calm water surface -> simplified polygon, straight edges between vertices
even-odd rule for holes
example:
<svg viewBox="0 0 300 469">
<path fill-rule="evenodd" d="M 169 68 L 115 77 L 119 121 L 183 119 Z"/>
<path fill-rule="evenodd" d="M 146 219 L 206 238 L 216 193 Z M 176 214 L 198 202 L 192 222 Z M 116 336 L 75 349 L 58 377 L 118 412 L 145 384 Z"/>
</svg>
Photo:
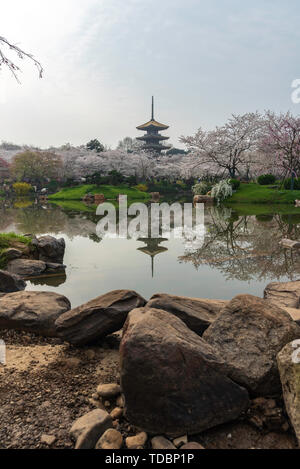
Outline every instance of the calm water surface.
<svg viewBox="0 0 300 469">
<path fill-rule="evenodd" d="M 246 293 L 262 296 L 265 285 L 271 281 L 295 279 L 300 277 L 300 255 L 295 251 L 286 251 L 279 246 L 279 241 L 284 237 L 300 240 L 300 213 L 292 211 L 289 215 L 276 214 L 270 215 L 244 215 L 235 210 L 224 208 L 206 208 L 205 213 L 205 237 L 203 246 L 189 249 L 185 240 L 171 239 L 158 243 L 154 240 L 146 242 L 127 239 L 99 239 L 96 234 L 96 225 L 99 219 L 91 209 L 75 203 L 75 207 L 62 207 L 50 204 L 42 207 L 28 202 L 20 202 L 12 206 L 1 206 L 0 211 L 0 231 L 14 231 L 20 233 L 47 234 L 66 238 L 66 252 L 64 262 L 67 266 L 66 277 L 54 277 L 29 281 L 27 290 L 54 291 L 67 296 L 74 307 L 108 291 L 116 289 L 134 289 L 147 299 L 155 293 L 160 292 L 197 297 L 223 299 L 230 299 L 237 294 Z M 256 213 L 260 207 L 255 206 Z"/>
</svg>

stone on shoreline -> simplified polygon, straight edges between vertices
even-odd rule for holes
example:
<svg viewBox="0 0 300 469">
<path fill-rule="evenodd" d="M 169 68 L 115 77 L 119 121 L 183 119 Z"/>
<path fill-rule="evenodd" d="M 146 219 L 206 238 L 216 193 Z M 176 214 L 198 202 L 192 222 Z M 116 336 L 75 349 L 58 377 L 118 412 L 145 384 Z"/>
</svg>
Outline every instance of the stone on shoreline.
<svg viewBox="0 0 300 469">
<path fill-rule="evenodd" d="M 94 449 L 97 443 L 100 438 L 108 429 L 112 428 L 112 420 L 108 413 L 101 409 L 96 409 L 86 414 L 75 421 L 70 431 L 70 434 L 73 440 L 76 441 L 75 449 Z"/>
<path fill-rule="evenodd" d="M 120 348 L 121 362 L 121 385 L 125 396 L 126 414 L 131 423 L 150 433 L 170 435 L 175 437 L 183 433 L 196 434 L 215 426 L 238 418 L 249 406 L 248 392 L 228 378 L 228 369 L 224 361 L 215 354 L 213 348 L 187 327 L 180 319 L 165 311 L 154 309 L 141 308 L 130 312 L 125 327 Z"/>
<path fill-rule="evenodd" d="M 59 317 L 56 323 L 59 336 L 66 341 L 78 346 L 89 344 L 101 339 L 112 333 L 120 330 L 123 326 L 129 312 L 133 309 L 145 305 L 146 301 L 134 291 L 124 290 L 116 290 L 103 295 L 83 305 L 69 311 Z"/>
<path fill-rule="evenodd" d="M 35 247 L 38 254 L 39 260 L 52 263 L 62 264 L 65 252 L 65 241 L 63 238 L 57 239 L 51 236 L 41 236 L 43 237 L 33 239 L 31 244 Z"/>
<path fill-rule="evenodd" d="M 155 294 L 146 305 L 147 308 L 161 309 L 173 314 L 183 321 L 189 328 L 201 336 L 204 332 L 214 321 L 223 309 L 229 302 L 224 300 L 213 300 L 193 298 L 184 297 L 165 294 Z"/>
<path fill-rule="evenodd" d="M 12 329 L 32 332 L 38 335 L 52 337 L 56 337 L 56 329 L 55 322 L 58 317 L 70 309 L 71 305 L 69 301 L 66 297 L 50 292 L 30 292 L 26 291 L 7 294 L 0 298 L 0 328 L 5 329 Z"/>
<path fill-rule="evenodd" d="M 283 307 L 281 308 L 283 309 L 290 315 L 292 319 L 300 325 L 300 309 L 291 308 Z"/>
<path fill-rule="evenodd" d="M 26 286 L 26 282 L 17 275 L 3 270 L 0 270 L 0 292 L 3 293 L 11 293 L 24 290 Z"/>
<path fill-rule="evenodd" d="M 5 257 L 6 261 L 9 261 L 17 259 L 23 256 L 23 252 L 21 250 L 14 248 L 8 248 L 2 252 L 2 255 Z"/>
<path fill-rule="evenodd" d="M 299 446 L 300 444 L 300 340 L 287 344 L 280 352 L 277 357 L 285 404 L 286 409 L 295 432 Z"/>
<path fill-rule="evenodd" d="M 300 305 L 300 281 L 293 281 L 291 282 L 274 282 L 269 284 L 265 289 L 264 294 L 264 298 L 275 303 L 278 306 L 283 307 L 294 308 L 298 309 Z"/>
<path fill-rule="evenodd" d="M 46 263 L 42 261 L 38 260 L 29 259 L 25 259 L 17 259 L 10 261 L 7 265 L 7 270 L 11 273 L 18 275 L 25 278 L 30 278 L 40 276 L 46 271 L 47 267 Z"/>
<path fill-rule="evenodd" d="M 300 337 L 300 328 L 291 318 L 287 312 L 270 302 L 260 298 L 249 295 L 240 295 L 233 299 L 218 318 L 203 335 L 203 339 L 209 343 L 212 347 L 224 360 L 230 368 L 229 376 L 236 382 L 247 388 L 252 395 L 259 396 L 273 395 L 280 392 L 281 388 L 276 358 L 278 353 L 289 342 Z"/>
</svg>

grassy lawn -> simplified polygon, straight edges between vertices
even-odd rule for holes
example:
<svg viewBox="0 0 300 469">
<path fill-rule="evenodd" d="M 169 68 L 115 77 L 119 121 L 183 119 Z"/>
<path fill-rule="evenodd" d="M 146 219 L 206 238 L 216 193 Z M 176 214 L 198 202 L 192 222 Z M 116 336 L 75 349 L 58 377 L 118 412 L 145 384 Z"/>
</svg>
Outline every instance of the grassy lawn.
<svg viewBox="0 0 300 469">
<path fill-rule="evenodd" d="M 253 203 L 249 204 L 245 203 L 226 203 L 226 206 L 232 208 L 238 215 L 243 216 L 243 215 L 247 216 L 258 215 L 272 215 L 276 214 L 283 215 L 300 215 L 300 208 L 296 208 L 292 205 L 288 204 L 284 204 L 280 205 L 280 204 L 273 205 L 264 203 L 264 204 Z"/>
<path fill-rule="evenodd" d="M 240 188 L 231 198 L 227 200 L 226 205 L 237 204 L 269 204 L 273 205 L 280 204 L 294 204 L 295 199 L 300 199 L 300 191 L 298 190 L 293 191 L 287 190 L 272 189 L 270 186 L 261 186 L 252 182 L 251 184 L 242 184 Z"/>
<path fill-rule="evenodd" d="M 104 185 L 100 186 L 92 185 L 82 185 L 77 187 L 65 188 L 59 192 L 53 195 L 49 196 L 49 200 L 81 200 L 85 195 L 89 193 L 96 194 L 103 194 L 107 200 L 111 199 L 115 200 L 119 194 L 127 195 L 129 199 L 133 200 L 137 199 L 142 200 L 148 200 L 151 198 L 150 193 L 142 192 L 134 188 L 130 188 L 126 186 L 116 186 Z"/>
<path fill-rule="evenodd" d="M 80 201 L 76 200 L 50 200 L 51 204 L 58 206 L 65 210 L 69 211 L 88 212 L 95 212 L 95 211 L 97 207 L 96 205 L 87 205 Z"/>
<path fill-rule="evenodd" d="M 5 266 L 7 261 L 6 260 L 5 256 L 4 251 L 9 248 L 16 248 L 20 250 L 25 249 L 31 242 L 31 238 L 22 236 L 21 235 L 17 235 L 14 233 L 0 233 L 0 268 L 6 267 Z"/>
</svg>

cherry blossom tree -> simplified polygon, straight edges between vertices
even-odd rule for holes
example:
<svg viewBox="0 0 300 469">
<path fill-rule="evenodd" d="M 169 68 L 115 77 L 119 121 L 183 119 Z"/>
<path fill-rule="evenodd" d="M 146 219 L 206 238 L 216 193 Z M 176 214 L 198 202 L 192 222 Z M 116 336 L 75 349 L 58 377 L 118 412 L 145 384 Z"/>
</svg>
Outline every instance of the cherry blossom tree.
<svg viewBox="0 0 300 469">
<path fill-rule="evenodd" d="M 210 165 L 212 171 L 216 173 L 220 172 L 227 173 L 233 178 L 243 170 L 248 157 L 257 149 L 260 133 L 262 128 L 263 120 L 259 113 L 248 113 L 243 115 L 233 115 L 226 124 L 211 131 L 206 131 L 200 128 L 194 136 L 182 137 L 180 139 L 194 155 L 198 156 L 198 165 Z"/>
<path fill-rule="evenodd" d="M 277 115 L 269 110 L 266 114 L 265 119 L 264 134 L 261 140 L 260 145 L 261 150 L 264 154 L 269 156 L 273 163 L 275 159 L 276 166 L 285 178 L 289 174 L 292 178 L 292 189 L 295 176 L 300 176 L 300 117 L 292 115 L 289 113 Z"/>
<path fill-rule="evenodd" d="M 38 71 L 39 77 L 42 78 L 43 74 L 43 68 L 40 62 L 31 54 L 25 51 L 16 45 L 11 43 L 4 37 L 0 35 L 0 70 L 2 66 L 7 67 L 11 72 L 17 81 L 19 82 L 18 74 L 22 69 L 8 56 L 9 52 L 13 53 L 17 58 L 23 60 L 27 59 L 31 61 L 36 67 Z"/>
<path fill-rule="evenodd" d="M 134 139 L 130 137 L 125 137 L 123 140 L 119 141 L 119 143 L 117 147 L 117 151 L 118 150 L 124 151 L 128 153 L 133 153 L 141 150 L 143 143 L 136 139 Z"/>
</svg>

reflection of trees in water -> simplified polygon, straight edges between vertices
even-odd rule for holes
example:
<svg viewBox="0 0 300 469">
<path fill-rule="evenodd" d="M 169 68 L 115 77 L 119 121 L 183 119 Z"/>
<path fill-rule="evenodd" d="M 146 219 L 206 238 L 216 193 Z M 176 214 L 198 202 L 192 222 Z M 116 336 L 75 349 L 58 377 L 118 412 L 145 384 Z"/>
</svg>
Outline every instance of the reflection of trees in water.
<svg viewBox="0 0 300 469">
<path fill-rule="evenodd" d="M 0 207 L 0 230 L 5 231 L 9 225 L 14 224 L 20 233 L 28 233 L 37 234 L 52 233 L 57 235 L 63 233 L 72 239 L 76 236 L 89 237 L 94 241 L 99 242 L 99 238 L 95 235 L 95 230 L 96 224 L 99 219 L 94 213 L 90 213 L 74 211 L 66 211 L 55 205 L 50 204 L 44 207 L 35 204 L 24 208 L 16 208 L 12 206 Z"/>
<path fill-rule="evenodd" d="M 203 247 L 180 257 L 180 262 L 192 262 L 196 268 L 204 264 L 217 269 L 223 274 L 226 279 L 235 279 L 243 281 L 273 279 L 279 279 L 284 276 L 292 279 L 298 276 L 300 272 L 300 258 L 299 251 L 285 250 L 278 244 L 283 238 L 300 239 L 300 220 L 291 215 L 276 215 L 272 217 L 258 216 L 238 216 L 236 212 L 230 212 L 214 207 L 207 211 L 205 223 L 207 230 Z"/>
</svg>

